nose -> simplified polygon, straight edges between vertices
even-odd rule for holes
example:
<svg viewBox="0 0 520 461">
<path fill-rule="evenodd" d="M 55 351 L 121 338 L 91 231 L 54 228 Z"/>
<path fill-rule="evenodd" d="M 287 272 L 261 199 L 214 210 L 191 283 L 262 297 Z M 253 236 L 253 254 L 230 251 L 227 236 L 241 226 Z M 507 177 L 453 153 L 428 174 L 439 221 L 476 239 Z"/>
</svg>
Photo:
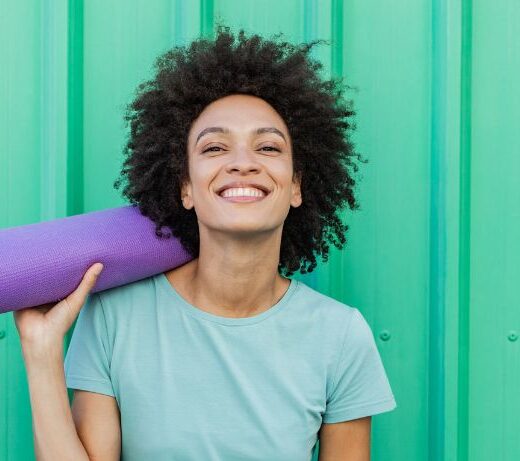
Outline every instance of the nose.
<svg viewBox="0 0 520 461">
<path fill-rule="evenodd" d="M 247 172 L 258 171 L 261 169 L 261 165 L 258 161 L 255 151 L 250 148 L 246 146 L 241 146 L 234 149 L 232 153 L 230 153 L 229 157 L 229 161 L 226 166 L 226 170 L 229 174 L 234 171 L 240 171 Z"/>
</svg>

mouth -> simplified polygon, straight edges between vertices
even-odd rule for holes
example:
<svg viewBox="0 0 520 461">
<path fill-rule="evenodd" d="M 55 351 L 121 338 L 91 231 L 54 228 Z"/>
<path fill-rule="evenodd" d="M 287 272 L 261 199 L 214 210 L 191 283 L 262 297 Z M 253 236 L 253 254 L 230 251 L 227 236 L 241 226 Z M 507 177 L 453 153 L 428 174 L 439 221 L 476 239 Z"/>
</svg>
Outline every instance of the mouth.
<svg viewBox="0 0 520 461">
<path fill-rule="evenodd" d="M 246 203 L 259 202 L 263 200 L 270 195 L 271 191 L 263 192 L 263 196 L 253 196 L 247 195 L 222 197 L 223 190 L 221 193 L 216 194 L 220 199 L 227 202 L 236 203 Z"/>
</svg>

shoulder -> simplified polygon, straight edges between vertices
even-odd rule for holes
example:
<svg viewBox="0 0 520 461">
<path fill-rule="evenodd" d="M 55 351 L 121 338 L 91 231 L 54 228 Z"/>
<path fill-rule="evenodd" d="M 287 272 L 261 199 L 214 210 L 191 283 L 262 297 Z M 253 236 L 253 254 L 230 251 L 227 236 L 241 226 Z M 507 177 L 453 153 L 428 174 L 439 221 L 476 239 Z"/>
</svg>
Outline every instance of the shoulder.
<svg viewBox="0 0 520 461">
<path fill-rule="evenodd" d="M 158 275 L 154 275 L 122 285 L 106 289 L 95 293 L 99 300 L 107 320 L 117 322 L 120 317 L 127 317 L 131 315 L 135 312 L 144 312 L 152 309 L 155 303 L 155 280 Z M 142 308 L 146 305 L 146 309 Z"/>
<path fill-rule="evenodd" d="M 350 318 L 358 309 L 351 305 L 341 301 L 333 297 L 319 291 L 311 287 L 302 281 L 298 281 L 298 289 L 300 293 L 300 298 L 314 307 L 314 309 L 321 311 L 332 316 L 338 316 L 345 319 Z"/>
<path fill-rule="evenodd" d="M 344 334 L 348 326 L 357 315 L 359 315 L 359 310 L 355 307 L 349 304 L 319 291 L 300 281 L 298 281 L 298 297 L 300 308 L 312 317 L 314 325 L 318 328 L 323 328 L 322 334 L 330 333 L 337 331 L 340 336 Z"/>
</svg>

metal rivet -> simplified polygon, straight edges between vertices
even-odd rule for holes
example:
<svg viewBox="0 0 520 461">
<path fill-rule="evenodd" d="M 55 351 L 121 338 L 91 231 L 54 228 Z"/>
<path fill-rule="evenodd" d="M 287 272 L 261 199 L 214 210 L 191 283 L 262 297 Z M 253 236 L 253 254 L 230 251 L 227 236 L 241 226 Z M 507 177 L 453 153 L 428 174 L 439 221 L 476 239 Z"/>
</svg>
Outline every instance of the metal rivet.
<svg viewBox="0 0 520 461">
<path fill-rule="evenodd" d="M 3 339 L 6 335 L 5 331 L 4 330 L 0 330 L 0 339 Z"/>
<path fill-rule="evenodd" d="M 388 330 L 382 330 L 379 336 L 381 340 L 385 341 L 389 340 L 391 336 Z"/>
<path fill-rule="evenodd" d="M 515 330 L 511 330 L 508 336 L 508 339 L 513 342 L 517 340 L 518 338 L 518 334 Z"/>
</svg>

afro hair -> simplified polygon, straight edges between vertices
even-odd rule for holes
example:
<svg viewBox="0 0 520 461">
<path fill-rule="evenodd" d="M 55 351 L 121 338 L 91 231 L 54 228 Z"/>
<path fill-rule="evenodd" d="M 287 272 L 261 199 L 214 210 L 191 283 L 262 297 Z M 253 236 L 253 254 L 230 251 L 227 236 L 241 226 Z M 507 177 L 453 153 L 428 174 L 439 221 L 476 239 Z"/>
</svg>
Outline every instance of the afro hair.
<svg viewBox="0 0 520 461">
<path fill-rule="evenodd" d="M 195 209 L 185 210 L 180 195 L 182 184 L 188 180 L 187 138 L 192 123 L 210 102 L 231 94 L 248 94 L 262 98 L 278 112 L 288 127 L 293 149 L 293 173 L 301 178 L 302 203 L 298 208 L 291 207 L 283 226 L 278 273 L 288 276 L 299 270 L 303 275 L 317 267 L 316 255 L 321 255 L 323 261 L 328 261 L 329 243 L 340 249 L 346 241 L 345 234 L 350 227 L 340 221 L 340 213 L 347 203 L 351 210 L 360 208 L 354 194 L 355 181 L 350 170 L 359 171 L 354 159 L 367 163 L 354 149 L 348 131 L 354 129 L 352 101 L 343 99 L 343 78 L 324 80 L 317 74 L 323 65 L 309 57 L 310 48 L 324 40 L 316 40 L 298 45 L 279 40 L 281 32 L 267 40 L 255 34 L 248 38 L 242 28 L 236 37 L 224 26 L 218 24 L 214 40 L 200 37 L 185 46 L 176 46 L 156 58 L 154 79 L 139 84 L 134 100 L 127 105 L 124 117 L 130 132 L 124 148 L 125 159 L 120 176 L 113 184 L 117 189 L 126 178 L 123 195 L 156 225 L 155 234 L 165 239 L 173 234 L 195 259 L 199 253 L 199 231 Z M 172 233 L 164 234 L 162 227 L 168 228 Z"/>
</svg>

